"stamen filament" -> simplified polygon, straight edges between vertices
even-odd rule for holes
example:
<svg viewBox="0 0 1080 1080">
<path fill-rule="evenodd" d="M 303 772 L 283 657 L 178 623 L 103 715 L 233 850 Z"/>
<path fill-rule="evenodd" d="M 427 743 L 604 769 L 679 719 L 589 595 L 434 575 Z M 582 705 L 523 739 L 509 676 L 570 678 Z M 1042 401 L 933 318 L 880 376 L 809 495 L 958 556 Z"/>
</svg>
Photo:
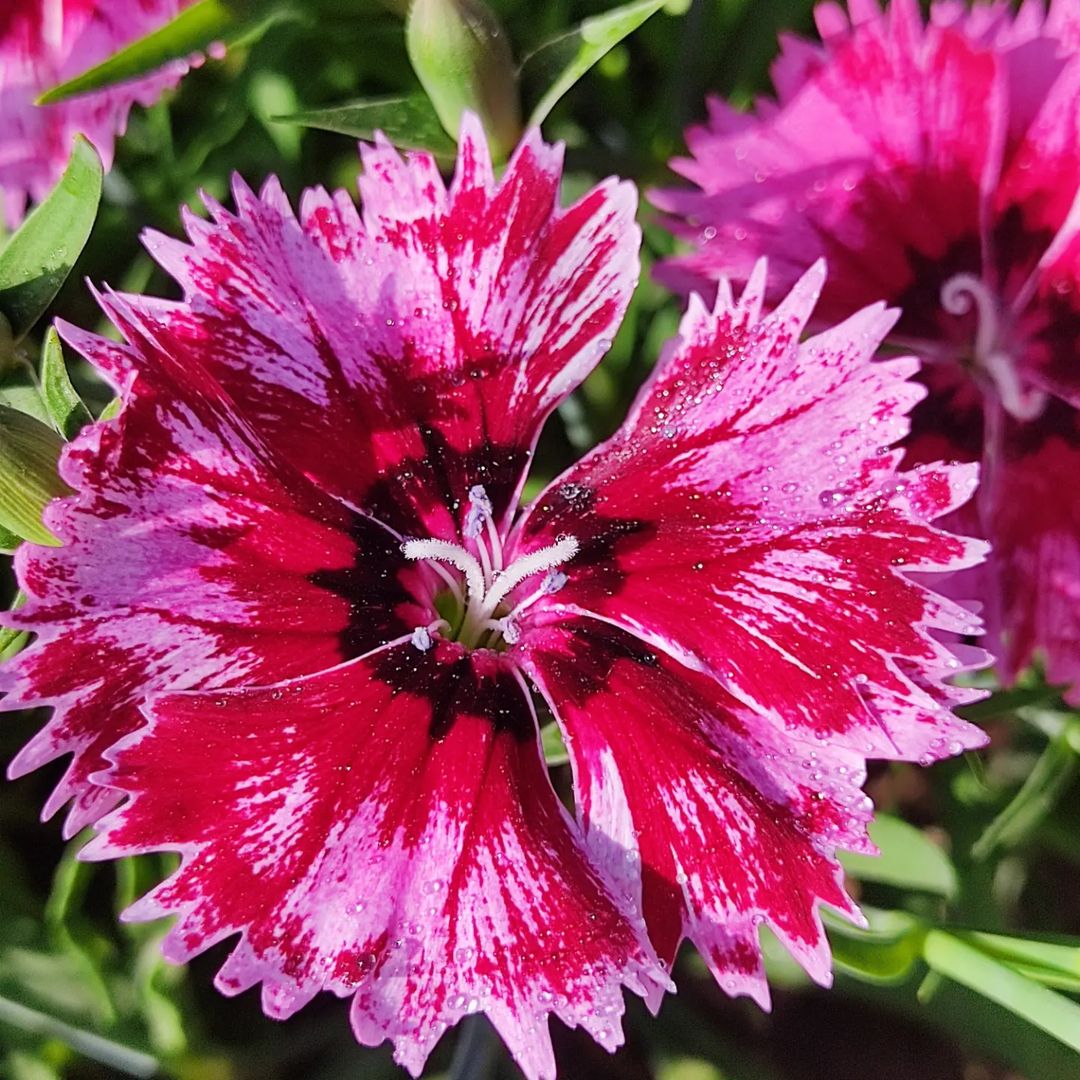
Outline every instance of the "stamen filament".
<svg viewBox="0 0 1080 1080">
<path fill-rule="evenodd" d="M 516 586 L 529 577 L 542 571 L 551 569 L 564 563 L 570 559 L 577 553 L 579 546 L 577 539 L 572 536 L 564 536 L 557 539 L 555 544 L 545 547 L 517 559 L 499 575 L 486 596 L 482 611 L 484 618 L 490 617 L 500 603 Z"/>
<path fill-rule="evenodd" d="M 487 532 L 490 545 L 493 566 L 494 570 L 499 571 L 503 570 L 503 551 L 501 538 L 493 516 L 487 517 Z"/>
<path fill-rule="evenodd" d="M 401 549 L 406 558 L 416 561 L 445 562 L 456 567 L 465 575 L 467 588 L 470 598 L 483 596 L 485 592 L 485 576 L 482 568 L 477 559 L 459 545 L 436 539 L 413 539 L 402 543 Z"/>
<path fill-rule="evenodd" d="M 554 569 L 574 556 L 579 549 L 578 541 L 573 536 L 561 536 L 553 544 L 518 558 L 509 567 L 496 569 L 486 543 L 477 537 L 479 559 L 461 545 L 438 539 L 411 539 L 401 544 L 402 553 L 410 560 L 427 562 L 449 586 L 461 614 L 453 616 L 453 624 L 441 618 L 427 626 L 416 627 L 412 643 L 423 652 L 432 647 L 431 631 L 441 626 L 451 631 L 453 638 L 468 648 L 476 648 L 488 633 L 487 647 L 493 647 L 500 637 L 509 644 L 515 643 L 520 635 L 514 619 L 543 596 L 557 591 L 566 583 L 566 575 Z M 517 604 L 509 614 L 499 619 L 493 618 L 496 611 L 513 589 L 530 577 L 547 570 L 543 583 Z M 465 575 L 465 590 L 460 585 L 440 563 L 451 565 Z M 481 499 L 474 499 L 472 509 L 482 509 Z M 496 562 L 502 562 L 501 547 Z"/>
<path fill-rule="evenodd" d="M 452 595 L 459 606 L 463 607 L 465 602 L 458 580 L 443 566 L 439 562 L 432 561 L 427 564 L 441 578 L 450 590 Z"/>
</svg>

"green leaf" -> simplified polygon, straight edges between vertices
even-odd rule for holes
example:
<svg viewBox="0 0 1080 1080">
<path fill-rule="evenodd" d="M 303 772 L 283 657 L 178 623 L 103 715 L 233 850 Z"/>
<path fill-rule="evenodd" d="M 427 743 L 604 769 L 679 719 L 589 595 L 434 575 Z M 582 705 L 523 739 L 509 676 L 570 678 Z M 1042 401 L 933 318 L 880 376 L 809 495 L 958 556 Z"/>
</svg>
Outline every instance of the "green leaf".
<svg viewBox="0 0 1080 1080">
<path fill-rule="evenodd" d="M 877 857 L 841 851 L 839 858 L 847 874 L 864 881 L 879 882 L 907 890 L 930 893 L 948 898 L 953 896 L 957 889 L 957 874 L 948 856 L 921 831 L 900 819 L 881 814 L 869 826 L 869 836 L 882 852 Z"/>
<path fill-rule="evenodd" d="M 569 756 L 562 738 L 561 732 L 557 723 L 553 721 L 545 725 L 541 730 L 541 739 L 545 762 L 548 767 L 563 765 L 569 762 Z"/>
<path fill-rule="evenodd" d="M 60 338 L 54 327 L 49 327 L 43 344 L 41 363 L 41 394 L 53 426 L 67 440 L 74 438 L 85 424 L 91 421 L 91 414 L 74 389 L 67 374 Z"/>
<path fill-rule="evenodd" d="M 68 845 L 53 877 L 53 886 L 45 907 L 44 920 L 52 946 L 65 956 L 76 973 L 85 995 L 89 1013 L 99 1027 L 116 1021 L 116 1013 L 110 995 L 95 958 L 96 935 L 85 933 L 79 915 L 89 881 L 94 871 L 92 865 L 77 860 L 77 853 L 85 841 L 85 836 Z"/>
<path fill-rule="evenodd" d="M 440 155 L 452 157 L 455 151 L 455 142 L 446 133 L 428 97 L 422 93 L 408 96 L 365 99 L 323 109 L 306 111 L 272 118 L 277 122 L 297 124 L 343 134 L 362 139 L 370 139 L 378 129 L 396 146 L 406 149 L 428 150 Z"/>
<path fill-rule="evenodd" d="M 928 931 L 924 945 L 924 959 L 933 971 L 965 986 L 1002 1006 L 1076 1051 L 1080 1053 L 1080 1006 L 1066 997 L 1037 983 L 952 933 L 937 929 Z"/>
<path fill-rule="evenodd" d="M 290 13 L 288 4 L 260 2 L 256 0 L 201 0 L 185 9 L 166 25 L 139 39 L 87 71 L 43 93 L 36 104 L 46 105 L 133 79 L 156 70 L 171 61 L 183 60 L 215 43 L 233 46 L 252 41 L 263 33 L 271 24 Z"/>
<path fill-rule="evenodd" d="M 919 919 L 903 911 L 884 911 L 863 907 L 870 925 L 865 931 L 825 912 L 825 921 L 836 966 L 863 981 L 886 985 L 900 983 L 907 979 L 921 956 L 925 927 Z"/>
<path fill-rule="evenodd" d="M 990 823 L 972 847 L 972 857 L 983 860 L 997 852 L 1016 848 L 1041 824 L 1070 784 L 1080 763 L 1074 744 L 1080 731 L 1080 720 L 1070 718 L 1050 741 L 1013 799 Z"/>
<path fill-rule="evenodd" d="M 525 59 L 521 67 L 522 83 L 544 88 L 529 117 L 527 127 L 540 126 L 555 105 L 599 60 L 664 6 L 665 0 L 640 0 L 583 20 L 577 27 L 542 45 Z"/>
<path fill-rule="evenodd" d="M 954 936 L 968 942 L 994 958 L 1020 971 L 1028 977 L 1040 982 L 1073 992 L 1080 992 L 1080 942 L 1064 943 L 996 934 L 978 931 L 953 931 Z"/>
<path fill-rule="evenodd" d="M 52 1065 L 31 1054 L 12 1049 L 4 1061 L 10 1074 L 10 1080 L 62 1080 L 61 1074 L 57 1072 Z"/>
<path fill-rule="evenodd" d="M 28 1033 L 59 1040 L 86 1056 L 125 1075 L 137 1077 L 152 1077 L 158 1073 L 158 1062 L 152 1057 L 139 1051 L 63 1021 L 4 997 L 0 997 L 0 1025 L 8 1025 Z"/>
<path fill-rule="evenodd" d="M 69 163 L 60 181 L 43 203 L 30 214 L 0 252 L 0 313 L 6 317 L 16 341 L 20 340 L 38 320 L 56 295 L 86 243 L 95 220 L 102 187 L 102 166 L 96 150 L 81 136 L 77 136 Z"/>
<path fill-rule="evenodd" d="M 21 537 L 0 525 L 0 553 L 11 555 L 22 541 Z M 0 650 L 4 649 L 3 640 L 3 631 L 0 631 Z"/>
<path fill-rule="evenodd" d="M 31 416 L 47 424 L 51 422 L 48 411 L 42 398 L 36 372 L 32 364 L 23 356 L 20 348 L 19 354 L 10 358 L 0 374 L 0 405 L 4 405 Z"/>
<path fill-rule="evenodd" d="M 52 429 L 32 417 L 5 406 L 0 406 L 0 525 L 26 540 L 55 547 L 58 542 L 42 523 L 42 511 L 52 499 L 71 492 L 58 475 L 57 464 L 63 442 Z"/>
<path fill-rule="evenodd" d="M 1054 701 L 1059 693 L 1059 689 L 1045 684 L 1034 687 L 1017 687 L 996 691 L 986 698 L 973 704 L 965 706 L 957 710 L 958 714 L 973 723 L 980 723 L 990 719 L 1013 713 L 1020 708 Z"/>
<path fill-rule="evenodd" d="M 0 627 L 0 660 L 6 660 L 19 651 L 22 645 L 29 636 L 27 632 L 7 627 Z M 8 610 L 16 610 L 25 604 L 27 596 L 20 588 L 16 593 Z"/>
</svg>

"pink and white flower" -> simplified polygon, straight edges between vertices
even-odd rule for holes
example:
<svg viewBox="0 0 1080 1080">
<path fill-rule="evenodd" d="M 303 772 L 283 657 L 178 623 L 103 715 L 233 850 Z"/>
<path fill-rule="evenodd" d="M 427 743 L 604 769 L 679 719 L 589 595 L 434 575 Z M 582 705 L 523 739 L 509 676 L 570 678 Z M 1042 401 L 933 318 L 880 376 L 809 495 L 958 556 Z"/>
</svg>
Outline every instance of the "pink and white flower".
<svg viewBox="0 0 1080 1080">
<path fill-rule="evenodd" d="M 762 315 L 763 267 L 737 302 L 725 288 L 712 311 L 695 301 L 623 428 L 519 510 L 521 488 L 543 421 L 597 364 L 621 320 L 638 275 L 634 188 L 609 180 L 560 209 L 561 150 L 528 136 L 497 183 L 478 124 L 468 118 L 449 189 L 426 154 L 403 159 L 383 140 L 363 150 L 362 215 L 344 193 L 306 192 L 297 216 L 274 179 L 257 196 L 237 180 L 234 213 L 210 203 L 211 222 L 188 216 L 188 244 L 152 233 L 147 246 L 185 292 L 179 303 L 107 292 L 100 301 L 125 338 L 121 344 L 63 325 L 63 333 L 123 394 L 123 412 L 90 428 L 66 449 L 61 472 L 77 494 L 50 506 L 46 520 L 64 546 L 21 548 L 16 567 L 30 601 L 8 620 L 38 636 L 3 672 L 7 708 L 53 705 L 53 718 L 12 765 L 17 776 L 69 752 L 73 762 L 46 810 L 73 802 L 66 831 L 97 822 L 89 858 L 173 849 L 182 866 L 128 913 L 131 918 L 178 917 L 163 948 L 179 962 L 234 934 L 240 939 L 216 980 L 226 994 L 261 983 L 265 1011 L 284 1018 L 324 989 L 351 1000 L 352 1028 L 364 1044 L 393 1039 L 398 1060 L 416 1075 L 442 1033 L 471 1011 L 488 1014 L 529 1078 L 554 1077 L 548 1016 L 583 1027 L 608 1049 L 620 1044 L 623 986 L 658 1005 L 680 940 L 692 938 L 727 991 L 768 1003 L 756 933 L 768 924 L 818 982 L 831 978 L 819 904 L 859 917 L 842 886 L 835 848 L 866 850 L 870 803 L 861 790 L 867 756 L 931 761 L 983 741 L 948 709 L 973 697 L 945 681 L 975 659 L 933 635 L 972 629 L 969 613 L 909 578 L 975 563 L 982 546 L 931 527 L 972 493 L 975 466 L 928 465 L 902 474 L 894 449 L 919 394 L 913 360 L 870 361 L 896 316 L 879 304 L 800 344 L 825 273 L 816 266 L 772 315 Z M 556 798 L 541 752 L 537 724 L 550 709 L 572 755 L 577 820 Z"/>
<path fill-rule="evenodd" d="M 787 37 L 773 72 L 777 101 L 761 101 L 749 116 L 711 100 L 708 122 L 686 134 L 692 156 L 672 163 L 697 189 L 659 191 L 653 199 L 693 250 L 668 261 L 660 276 L 678 289 L 711 292 L 723 276 L 746 279 L 758 254 L 770 254 L 770 299 L 779 299 L 816 258 L 825 257 L 831 270 L 818 315 L 834 322 L 880 296 L 903 309 L 890 340 L 929 361 L 923 375 L 930 396 L 914 411 L 906 465 L 945 457 L 985 463 L 979 500 L 948 525 L 990 539 L 993 553 L 977 579 L 961 585 L 963 595 L 982 597 L 990 643 L 1007 681 L 1040 658 L 1051 681 L 1072 686 L 1071 699 L 1080 702 L 1080 488 L 1072 480 L 1080 465 L 1080 5 L 1059 0 L 1047 12 L 1039 0 L 1026 0 L 1015 14 L 1007 2 L 965 4 L 936 0 L 925 25 L 915 0 L 895 0 L 884 15 L 874 0 L 851 0 L 848 17 L 836 3 L 822 3 L 816 12 L 823 45 Z"/>
<path fill-rule="evenodd" d="M 6 0 L 0 7 L 0 214 L 10 228 L 20 223 L 28 200 L 41 200 L 57 181 L 67 163 L 76 134 L 82 134 L 94 144 L 107 168 L 111 165 L 115 136 L 123 133 L 132 103 L 150 105 L 182 76 L 187 66 L 178 62 L 152 75 L 53 105 L 37 106 L 33 102 L 42 92 L 89 69 L 133 41 L 167 23 L 184 4 L 185 0 Z"/>
</svg>

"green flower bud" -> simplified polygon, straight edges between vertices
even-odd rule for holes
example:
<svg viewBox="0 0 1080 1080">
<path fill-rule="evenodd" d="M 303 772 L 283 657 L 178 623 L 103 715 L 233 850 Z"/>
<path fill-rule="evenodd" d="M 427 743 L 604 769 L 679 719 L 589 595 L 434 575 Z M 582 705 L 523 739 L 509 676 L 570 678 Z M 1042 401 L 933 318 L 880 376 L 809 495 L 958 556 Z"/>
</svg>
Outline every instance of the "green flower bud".
<svg viewBox="0 0 1080 1080">
<path fill-rule="evenodd" d="M 42 511 L 53 498 L 72 493 L 57 473 L 58 458 L 64 443 L 61 437 L 44 423 L 12 408 L 0 404 L 0 526 L 21 538 L 41 545 L 58 546 L 59 542 L 42 523 Z"/>
<path fill-rule="evenodd" d="M 472 110 L 481 118 L 496 158 L 504 158 L 516 144 L 521 131 L 517 78 L 508 40 L 494 14 L 479 0 L 413 0 L 406 25 L 406 42 L 410 60 L 443 126 L 452 137 L 457 138 L 463 111 Z"/>
</svg>

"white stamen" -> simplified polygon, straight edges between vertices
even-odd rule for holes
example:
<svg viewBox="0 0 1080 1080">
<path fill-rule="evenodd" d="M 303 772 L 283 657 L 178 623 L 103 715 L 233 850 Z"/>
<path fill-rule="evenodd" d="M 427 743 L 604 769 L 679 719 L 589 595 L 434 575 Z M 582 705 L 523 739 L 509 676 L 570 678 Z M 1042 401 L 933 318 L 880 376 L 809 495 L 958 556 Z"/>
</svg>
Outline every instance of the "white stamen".
<svg viewBox="0 0 1080 1080">
<path fill-rule="evenodd" d="M 462 606 L 464 605 L 464 598 L 458 580 L 443 566 L 436 562 L 432 561 L 427 564 L 443 581 L 451 591 L 451 593 L 457 603 Z"/>
<path fill-rule="evenodd" d="M 485 591 L 485 577 L 480 564 L 475 557 L 458 545 L 437 539 L 411 539 L 401 545 L 402 552 L 408 559 L 416 561 L 445 562 L 456 567 L 465 575 L 468 591 L 473 596 L 482 596 Z"/>
<path fill-rule="evenodd" d="M 947 280 L 942 286 L 940 296 L 942 305 L 949 314 L 960 316 L 974 310 L 976 317 L 976 333 L 973 345 L 975 361 L 995 385 L 1003 408 L 1018 420 L 1031 420 L 1038 416 L 1046 405 L 1047 395 L 1035 387 L 1024 387 L 1012 356 L 1002 346 L 1000 335 L 1000 319 L 993 294 L 982 280 L 970 273 L 960 273 Z"/>
<path fill-rule="evenodd" d="M 572 536 L 562 536 L 557 539 L 555 544 L 542 548 L 516 560 L 498 576 L 487 595 L 484 604 L 484 612 L 487 617 L 496 609 L 498 605 L 516 586 L 529 577 L 539 572 L 553 568 L 566 562 L 576 554 L 579 548 L 578 540 Z"/>
<path fill-rule="evenodd" d="M 567 583 L 566 573 L 553 569 L 572 558 L 579 549 L 578 541 L 573 536 L 561 536 L 553 544 L 517 559 L 506 569 L 492 571 L 490 557 L 482 540 L 476 544 L 483 563 L 463 547 L 443 540 L 407 540 L 400 547 L 407 558 L 426 562 L 446 580 L 452 578 L 438 563 L 448 563 L 466 575 L 466 590 L 461 605 L 464 609 L 456 639 L 468 647 L 476 647 L 486 632 L 491 632 L 490 647 L 500 635 L 511 645 L 521 637 L 515 620 L 521 613 L 543 596 L 555 593 Z M 495 611 L 511 591 L 528 578 L 547 570 L 541 585 L 516 605 L 509 614 L 499 619 L 493 618 Z M 450 628 L 446 620 L 438 620 L 428 626 L 415 628 L 412 644 L 422 652 L 432 647 L 431 631 L 440 627 Z M 455 581 L 452 586 L 455 597 L 460 599 L 462 592 Z"/>
</svg>

